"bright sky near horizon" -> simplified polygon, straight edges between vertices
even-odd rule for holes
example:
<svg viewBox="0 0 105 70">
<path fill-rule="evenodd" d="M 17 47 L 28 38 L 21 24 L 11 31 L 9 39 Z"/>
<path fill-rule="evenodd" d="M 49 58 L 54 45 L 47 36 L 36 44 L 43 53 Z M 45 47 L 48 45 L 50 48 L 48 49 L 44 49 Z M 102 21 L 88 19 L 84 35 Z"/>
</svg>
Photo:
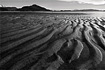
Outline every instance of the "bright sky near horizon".
<svg viewBox="0 0 105 70">
<path fill-rule="evenodd" d="M 40 6 L 42 6 L 49 9 L 56 10 L 63 10 L 78 9 L 104 9 L 105 11 L 105 0 L 0 0 L 0 5 L 7 6 L 19 7 L 33 5 L 31 4 L 36 4 Z"/>
</svg>

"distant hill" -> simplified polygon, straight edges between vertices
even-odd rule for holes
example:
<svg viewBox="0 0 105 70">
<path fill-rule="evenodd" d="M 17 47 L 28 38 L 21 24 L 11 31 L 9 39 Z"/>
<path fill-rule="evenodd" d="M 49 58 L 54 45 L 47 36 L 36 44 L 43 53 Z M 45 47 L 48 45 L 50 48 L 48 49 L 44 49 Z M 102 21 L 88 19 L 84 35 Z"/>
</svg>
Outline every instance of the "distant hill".
<svg viewBox="0 0 105 70">
<path fill-rule="evenodd" d="M 77 12 L 90 11 L 104 11 L 105 13 L 105 10 L 101 10 L 93 9 L 84 9 L 78 10 L 79 9 L 75 10 L 50 10 L 35 4 L 34 4 L 30 6 L 23 6 L 22 8 L 10 7 L 6 7 L 0 6 L 0 11 L 53 11 L 66 12 L 74 12 L 78 11 Z"/>
<path fill-rule="evenodd" d="M 17 11 L 49 11 L 49 10 L 43 7 L 39 6 L 35 4 L 31 6 L 24 6 L 21 8 L 17 9 Z"/>
<path fill-rule="evenodd" d="M 35 4 L 34 4 L 30 6 L 23 6 L 22 8 L 10 7 L 0 7 L 0 11 L 50 11 L 50 10 L 43 7 L 39 6 Z"/>
<path fill-rule="evenodd" d="M 70 12 L 68 11 L 73 12 L 77 12 L 75 11 L 80 12 L 91 11 L 105 11 L 105 10 L 101 10 L 93 9 L 83 9 L 77 10 L 79 9 L 75 10 L 61 10 L 59 11 L 66 12 Z"/>
<path fill-rule="evenodd" d="M 18 9 L 15 7 L 0 7 L 0 11 L 16 11 Z"/>
</svg>

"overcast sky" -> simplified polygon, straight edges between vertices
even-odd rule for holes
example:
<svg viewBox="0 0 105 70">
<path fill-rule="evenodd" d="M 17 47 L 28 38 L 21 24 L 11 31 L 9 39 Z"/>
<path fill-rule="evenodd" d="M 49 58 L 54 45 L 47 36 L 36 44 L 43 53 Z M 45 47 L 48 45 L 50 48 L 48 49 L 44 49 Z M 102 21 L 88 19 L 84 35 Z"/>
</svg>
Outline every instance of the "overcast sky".
<svg viewBox="0 0 105 70">
<path fill-rule="evenodd" d="M 77 9 L 105 9 L 105 0 L 0 0 L 0 4 L 6 6 L 11 6 L 20 7 L 28 5 L 36 4 L 44 7 L 49 9 L 56 10 L 61 10 L 62 8 L 62 10 Z"/>
</svg>

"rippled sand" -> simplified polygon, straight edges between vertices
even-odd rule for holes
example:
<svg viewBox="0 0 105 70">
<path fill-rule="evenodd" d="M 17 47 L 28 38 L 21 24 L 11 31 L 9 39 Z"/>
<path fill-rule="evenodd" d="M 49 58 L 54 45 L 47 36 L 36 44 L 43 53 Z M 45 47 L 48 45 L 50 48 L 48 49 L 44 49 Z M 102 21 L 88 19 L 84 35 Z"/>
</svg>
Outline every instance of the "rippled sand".
<svg viewBox="0 0 105 70">
<path fill-rule="evenodd" d="M 0 32 L 1 37 L 0 46 L 0 70 L 105 70 L 105 16 L 98 17 L 98 16 L 78 14 L 72 14 L 74 15 L 68 14 L 2 14 L 0 18 L 0 27 L 1 25 Z"/>
</svg>

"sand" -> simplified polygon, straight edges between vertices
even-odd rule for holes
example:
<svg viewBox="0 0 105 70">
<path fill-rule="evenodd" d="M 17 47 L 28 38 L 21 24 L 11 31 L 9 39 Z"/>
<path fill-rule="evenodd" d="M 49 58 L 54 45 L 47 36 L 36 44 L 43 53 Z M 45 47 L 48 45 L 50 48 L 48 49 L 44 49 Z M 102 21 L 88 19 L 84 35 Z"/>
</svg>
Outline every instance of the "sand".
<svg viewBox="0 0 105 70">
<path fill-rule="evenodd" d="M 46 14 L 38 14 L 33 13 L 29 14 L 25 14 L 21 13 L 23 14 L 2 14 L 0 17 L 1 21 L 0 19 L 0 40 L 0 70 L 105 70 L 105 16 L 96 16 L 89 14 L 65 14 L 60 14 L 56 13 L 50 14 L 52 13 Z"/>
</svg>

